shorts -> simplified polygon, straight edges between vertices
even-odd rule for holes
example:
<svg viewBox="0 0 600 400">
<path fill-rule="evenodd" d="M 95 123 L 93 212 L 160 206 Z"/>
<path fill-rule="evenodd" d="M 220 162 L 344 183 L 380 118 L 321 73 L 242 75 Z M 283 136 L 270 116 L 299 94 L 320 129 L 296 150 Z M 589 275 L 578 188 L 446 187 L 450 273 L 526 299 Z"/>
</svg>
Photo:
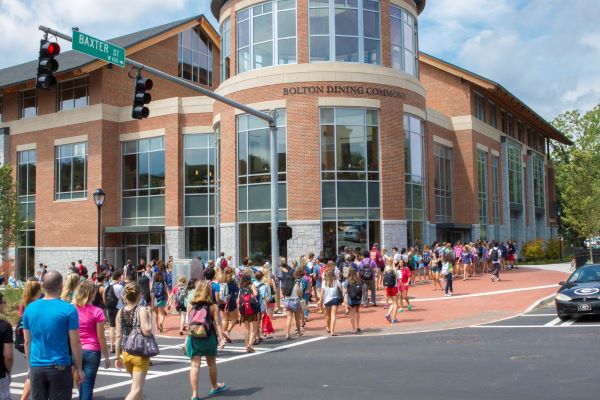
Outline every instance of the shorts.
<svg viewBox="0 0 600 400">
<path fill-rule="evenodd" d="M 515 260 L 515 259 L 514 255 L 509 253 L 507 257 L 507 261 L 512 262 L 516 261 Z"/>
<path fill-rule="evenodd" d="M 339 306 L 340 302 L 338 298 L 333 298 L 335 299 L 332 299 L 326 303 L 324 303 L 325 308 L 326 307 Z"/>
<path fill-rule="evenodd" d="M 187 312 L 187 310 L 185 306 L 180 306 L 178 304 L 175 308 L 177 312 Z"/>
<path fill-rule="evenodd" d="M 140 372 L 144 373 L 148 372 L 149 368 L 150 360 L 148 357 L 137 356 L 128 354 L 127 352 L 123 352 L 123 361 L 125 368 L 128 373 L 136 372 Z"/>
<path fill-rule="evenodd" d="M 11 377 L 7 376 L 5 377 L 0 379 L 0 400 L 10 400 L 12 399 L 10 389 L 10 378 Z"/>
<path fill-rule="evenodd" d="M 398 287 L 386 287 L 386 296 L 391 297 L 393 297 L 398 295 Z"/>
<path fill-rule="evenodd" d="M 384 272 L 385 266 L 379 266 L 376 268 L 378 268 L 380 272 Z"/>
<path fill-rule="evenodd" d="M 399 291 L 402 292 L 408 292 L 409 288 L 409 284 L 403 285 L 405 284 L 400 284 L 399 287 Z"/>
<path fill-rule="evenodd" d="M 440 273 L 441 271 L 441 267 L 437 266 L 435 267 L 433 267 L 432 270 L 434 273 Z"/>
<path fill-rule="evenodd" d="M 119 310 L 116 308 L 107 308 L 107 312 L 109 323 L 109 325 L 111 328 L 115 328 L 116 326 L 116 318 Z"/>
<path fill-rule="evenodd" d="M 253 313 L 255 314 L 245 315 L 242 314 L 240 317 L 242 323 L 247 322 L 258 322 L 260 317 L 260 313 Z"/>
<path fill-rule="evenodd" d="M 163 308 L 166 307 L 166 300 L 158 301 L 155 298 L 154 302 L 154 306 L 159 308 Z"/>
</svg>

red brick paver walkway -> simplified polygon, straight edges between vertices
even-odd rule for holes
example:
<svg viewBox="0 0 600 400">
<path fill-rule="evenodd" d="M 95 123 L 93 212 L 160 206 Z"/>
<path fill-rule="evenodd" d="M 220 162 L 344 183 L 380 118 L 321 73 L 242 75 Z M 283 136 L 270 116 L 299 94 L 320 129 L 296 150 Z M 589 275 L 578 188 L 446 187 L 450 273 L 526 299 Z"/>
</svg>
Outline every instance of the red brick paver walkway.
<svg viewBox="0 0 600 400">
<path fill-rule="evenodd" d="M 432 281 L 422 285 L 417 284 L 410 288 L 409 295 L 413 304 L 413 311 L 408 311 L 405 307 L 404 312 L 398 314 L 399 323 L 393 325 L 387 322 L 383 307 L 385 303 L 383 289 L 377 292 L 378 307 L 361 308 L 361 319 L 360 324 L 364 334 L 377 334 L 404 333 L 457 328 L 509 318 L 522 312 L 537 300 L 556 292 L 558 282 L 569 277 L 566 273 L 529 268 L 520 269 L 501 273 L 501 282 L 491 282 L 489 275 L 480 275 L 465 281 L 454 279 L 454 297 L 445 297 L 442 291 L 433 291 Z M 304 332 L 304 336 L 320 336 L 326 334 L 324 316 L 316 312 L 316 307 L 311 307 L 308 321 Z M 338 310 L 336 332 L 340 334 L 351 334 L 351 326 L 349 317 L 344 315 L 343 306 Z M 178 317 L 170 316 L 166 319 L 164 336 L 179 336 Z M 275 315 L 274 322 L 277 336 L 284 336 L 285 315 Z M 243 339 L 243 330 L 237 326 L 232 333 L 234 339 Z"/>
</svg>

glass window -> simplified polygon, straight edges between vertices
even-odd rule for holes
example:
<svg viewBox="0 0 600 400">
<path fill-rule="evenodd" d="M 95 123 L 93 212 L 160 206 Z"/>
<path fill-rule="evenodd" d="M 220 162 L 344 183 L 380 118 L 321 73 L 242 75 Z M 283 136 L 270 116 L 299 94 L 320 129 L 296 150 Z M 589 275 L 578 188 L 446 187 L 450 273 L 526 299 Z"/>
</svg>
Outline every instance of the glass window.
<svg viewBox="0 0 600 400">
<path fill-rule="evenodd" d="M 512 114 L 507 114 L 507 132 L 510 137 L 515 138 L 514 123 L 514 118 Z"/>
<path fill-rule="evenodd" d="M 487 121 L 492 127 L 496 128 L 497 126 L 496 110 L 496 106 L 494 102 L 490 101 L 488 101 L 488 116 Z"/>
<path fill-rule="evenodd" d="M 545 209 L 545 199 L 544 176 L 544 161 L 542 157 L 535 155 L 533 157 L 533 172 L 534 194 L 534 204 L 536 209 Z"/>
<path fill-rule="evenodd" d="M 339 248 L 347 246 L 354 249 L 358 247 L 365 251 L 372 242 L 379 241 L 379 216 L 380 200 L 379 173 L 378 111 L 358 108 L 320 108 L 321 129 L 322 183 L 322 219 L 328 221 L 323 223 L 323 240 L 326 257 L 335 257 Z"/>
<path fill-rule="evenodd" d="M 194 27 L 178 34 L 178 76 L 185 79 L 204 85 L 211 86 L 213 75 L 213 62 L 212 43 L 206 34 L 198 27 Z"/>
<path fill-rule="evenodd" d="M 32 89 L 19 92 L 19 118 L 26 118 L 36 116 L 38 111 L 37 106 L 37 89 Z"/>
<path fill-rule="evenodd" d="M 488 160 L 487 162 L 488 153 L 481 150 L 477 150 L 478 192 L 479 214 L 480 231 L 481 239 L 486 239 L 486 234 L 488 222 Z"/>
<path fill-rule="evenodd" d="M 375 64 L 381 64 L 380 47 L 381 36 L 380 29 L 380 17 L 379 2 L 372 0 L 309 0 L 309 36 L 310 62 L 329 61 L 336 61 Z"/>
<path fill-rule="evenodd" d="M 407 220 L 407 228 L 408 246 L 422 244 L 424 239 L 424 215 L 425 205 L 424 182 L 424 127 L 423 120 L 411 114 L 404 113 L 405 164 L 405 177 Z"/>
<path fill-rule="evenodd" d="M 517 121 L 517 129 L 518 139 L 521 143 L 525 143 L 525 127 L 522 121 Z"/>
<path fill-rule="evenodd" d="M 473 92 L 474 106 L 474 116 L 482 121 L 485 121 L 485 101 L 484 96 L 476 92 Z"/>
<path fill-rule="evenodd" d="M 21 216 L 25 222 L 23 230 L 19 234 L 20 240 L 16 249 L 16 274 L 18 279 L 25 280 L 30 277 L 34 276 L 35 265 L 34 263 L 35 229 L 36 183 L 36 150 L 21 151 L 17 153 L 17 195 L 21 210 Z"/>
<path fill-rule="evenodd" d="M 215 221 L 215 204 L 216 198 L 215 194 L 216 186 L 216 160 L 215 156 L 216 134 L 186 134 L 184 138 L 184 194 L 185 226 L 193 226 L 214 227 Z"/>
<path fill-rule="evenodd" d="M 3 122 L 3 97 L 4 96 L 0 95 L 0 122 Z"/>
<path fill-rule="evenodd" d="M 522 161 L 521 148 L 517 145 L 509 141 L 508 148 L 508 157 L 509 187 L 509 202 L 511 206 L 515 206 L 520 209 L 523 201 L 523 195 L 522 178 L 523 174 L 522 167 Z"/>
<path fill-rule="evenodd" d="M 221 27 L 221 80 L 224 81 L 230 77 L 230 68 L 231 46 L 231 21 L 228 17 L 224 22 Z"/>
<path fill-rule="evenodd" d="M 492 189 L 493 211 L 493 217 L 492 221 L 494 225 L 498 226 L 500 223 L 499 214 L 500 216 L 499 207 L 499 157 L 492 155 Z"/>
<path fill-rule="evenodd" d="M 508 117 L 506 111 L 502 109 L 501 112 L 501 131 L 506 134 L 508 134 Z"/>
<path fill-rule="evenodd" d="M 165 157 L 164 136 L 152 138 L 121 142 L 122 188 L 122 210 L 121 217 L 122 225 L 144 226 L 157 225 L 164 225 Z"/>
<path fill-rule="evenodd" d="M 67 200 L 87 197 L 87 142 L 61 145 L 55 148 L 56 157 L 55 200 Z"/>
<path fill-rule="evenodd" d="M 88 76 L 67 81 L 59 82 L 57 93 L 58 98 L 57 105 L 59 111 L 84 107 L 89 104 L 89 89 Z"/>
<path fill-rule="evenodd" d="M 254 69 L 277 65 L 296 63 L 296 0 L 272 0 L 242 10 L 237 13 L 237 72 L 239 73 Z"/>
<path fill-rule="evenodd" d="M 395 5 L 390 5 L 390 23 L 392 68 L 394 68 L 414 76 L 418 76 L 418 62 L 417 29 L 417 23 L 415 18 L 405 10 Z"/>
<path fill-rule="evenodd" d="M 452 206 L 452 149 L 434 142 L 435 169 L 434 188 L 436 218 L 436 222 L 443 223 L 452 222 L 453 211 Z"/>
<path fill-rule="evenodd" d="M 193 227 L 185 229 L 186 239 L 186 257 L 190 259 L 200 257 L 204 260 L 214 259 L 216 254 L 215 251 L 215 228 L 211 226 L 212 227 Z"/>
</svg>

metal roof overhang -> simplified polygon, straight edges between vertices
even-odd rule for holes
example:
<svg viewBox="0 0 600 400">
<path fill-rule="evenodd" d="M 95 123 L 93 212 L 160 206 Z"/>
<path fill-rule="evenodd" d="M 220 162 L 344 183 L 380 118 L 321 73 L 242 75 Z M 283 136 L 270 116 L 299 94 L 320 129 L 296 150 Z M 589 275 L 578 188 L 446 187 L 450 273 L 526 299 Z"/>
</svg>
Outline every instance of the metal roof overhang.
<svg viewBox="0 0 600 400">
<path fill-rule="evenodd" d="M 104 228 L 104 232 L 107 234 L 116 233 L 163 233 L 165 229 L 164 230 L 164 226 L 109 226 Z"/>
</svg>

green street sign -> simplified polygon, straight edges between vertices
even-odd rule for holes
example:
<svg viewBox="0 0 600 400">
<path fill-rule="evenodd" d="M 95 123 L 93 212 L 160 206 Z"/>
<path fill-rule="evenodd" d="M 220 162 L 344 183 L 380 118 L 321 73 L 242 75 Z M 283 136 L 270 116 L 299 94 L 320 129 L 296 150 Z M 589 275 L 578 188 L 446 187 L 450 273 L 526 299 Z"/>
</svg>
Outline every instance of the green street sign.
<svg viewBox="0 0 600 400">
<path fill-rule="evenodd" d="M 72 49 L 108 62 L 121 67 L 125 67 L 125 49 L 88 35 L 76 30 L 73 30 L 72 45 Z"/>
</svg>

